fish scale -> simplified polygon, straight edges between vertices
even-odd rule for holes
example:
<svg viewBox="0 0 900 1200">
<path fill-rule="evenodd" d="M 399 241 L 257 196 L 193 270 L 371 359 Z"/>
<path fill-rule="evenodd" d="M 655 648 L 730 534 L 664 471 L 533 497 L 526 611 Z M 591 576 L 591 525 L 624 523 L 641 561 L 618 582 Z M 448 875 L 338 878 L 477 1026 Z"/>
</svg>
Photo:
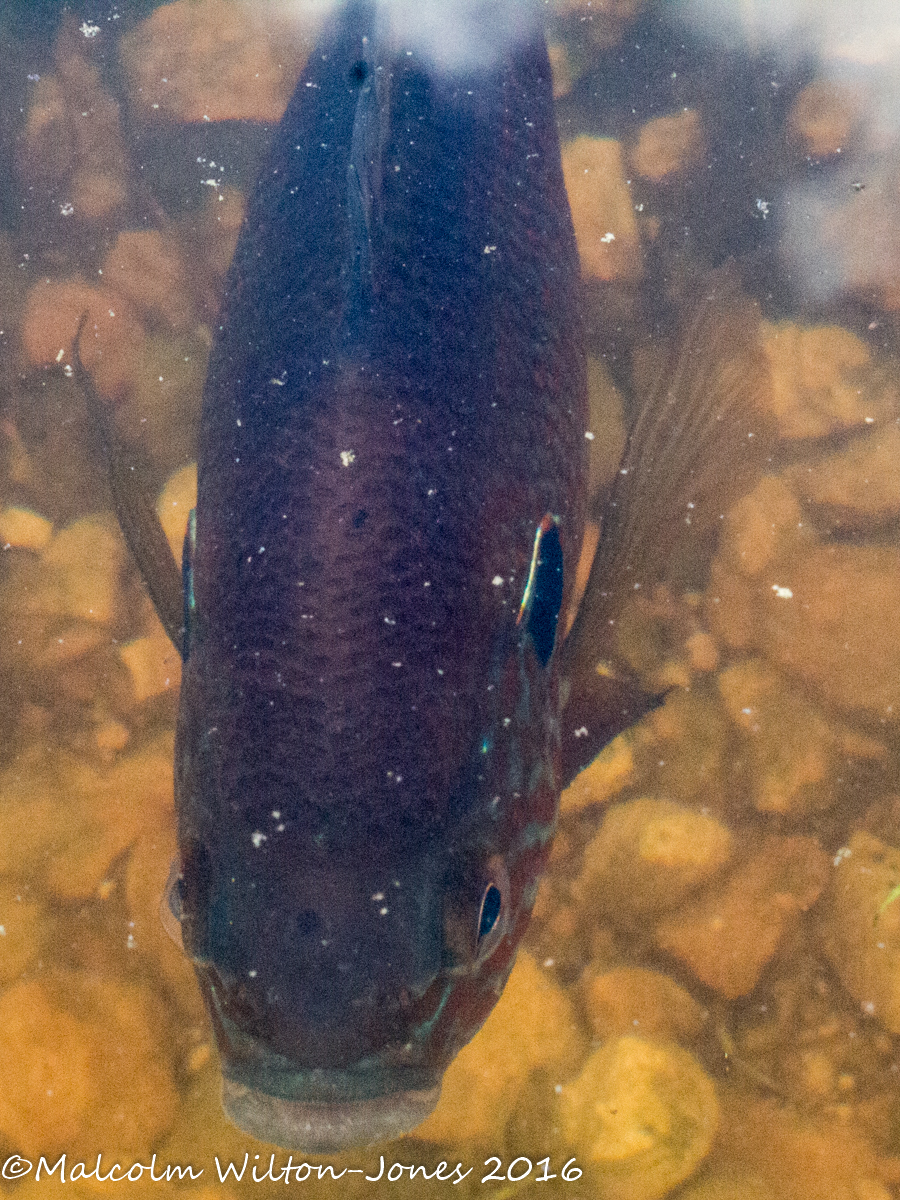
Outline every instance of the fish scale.
<svg viewBox="0 0 900 1200">
<path fill-rule="evenodd" d="M 476 68 L 442 69 L 394 40 L 378 5 L 353 3 L 337 13 L 286 111 L 251 199 L 226 288 L 206 386 L 199 438 L 196 534 L 187 551 L 193 596 L 176 747 L 182 931 L 216 1029 L 228 1116 L 261 1138 L 308 1150 L 332 1149 L 398 1133 L 421 1121 L 437 1100 L 441 1073 L 496 1003 L 528 919 L 556 817 L 560 734 L 558 656 L 549 654 L 583 534 L 586 395 L 578 262 L 561 171 L 546 49 L 539 29 Z M 550 624 L 535 641 L 528 614 Z"/>
</svg>

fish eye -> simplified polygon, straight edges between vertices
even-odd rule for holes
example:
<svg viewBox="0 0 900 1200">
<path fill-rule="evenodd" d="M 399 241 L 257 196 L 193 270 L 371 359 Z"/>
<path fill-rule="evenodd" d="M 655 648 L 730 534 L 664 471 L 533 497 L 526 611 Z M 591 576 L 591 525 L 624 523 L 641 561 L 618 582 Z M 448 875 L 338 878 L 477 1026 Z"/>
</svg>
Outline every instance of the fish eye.
<svg viewBox="0 0 900 1200">
<path fill-rule="evenodd" d="M 538 525 L 528 577 L 516 624 L 524 627 L 530 636 L 539 661 L 546 667 L 553 653 L 563 596 L 563 557 L 559 534 L 557 517 L 547 513 Z"/>
<path fill-rule="evenodd" d="M 487 878 L 482 892 L 478 911 L 475 947 L 476 963 L 481 963 L 495 950 L 505 935 L 508 925 L 509 893 L 510 888 L 508 873 L 501 856 L 492 856 L 487 865 Z"/>
<path fill-rule="evenodd" d="M 497 948 L 507 933 L 509 925 L 509 876 L 501 856 L 495 855 L 475 869 L 467 878 L 457 879 L 449 891 L 445 913 L 445 937 L 450 956 L 451 968 L 454 972 L 468 972 L 481 966 Z"/>
<path fill-rule="evenodd" d="M 179 949 L 184 950 L 181 921 L 182 913 L 182 877 L 178 860 L 173 861 L 159 905 L 159 913 L 162 924 L 166 932 Z"/>
<path fill-rule="evenodd" d="M 483 896 L 479 921 L 478 938 L 479 944 L 494 929 L 502 907 L 502 896 L 495 884 L 489 883 Z"/>
</svg>

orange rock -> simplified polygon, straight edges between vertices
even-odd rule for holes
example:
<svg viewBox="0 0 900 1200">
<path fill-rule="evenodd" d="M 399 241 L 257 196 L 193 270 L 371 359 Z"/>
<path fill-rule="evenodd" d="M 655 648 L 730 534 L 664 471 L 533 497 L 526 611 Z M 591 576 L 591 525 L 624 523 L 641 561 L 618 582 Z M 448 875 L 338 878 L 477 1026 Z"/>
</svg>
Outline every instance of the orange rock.
<svg viewBox="0 0 900 1200">
<path fill-rule="evenodd" d="M 92 286 L 82 279 L 74 278 L 57 281 L 46 279 L 37 283 L 27 295 L 23 325 L 23 345 L 30 364 L 71 363 L 74 339 L 80 322 L 85 317 L 79 348 L 82 363 L 90 373 L 98 392 L 107 399 L 116 400 L 124 397 L 132 378 L 133 364 L 143 342 L 144 332 L 133 307 L 125 297 L 109 288 Z"/>
<path fill-rule="evenodd" d="M 699 979 L 731 1000 L 746 994 L 754 988 L 764 967 L 775 954 L 783 937 L 818 897 L 827 882 L 828 859 L 815 838 L 770 836 L 764 839 L 757 853 L 729 876 L 725 882 L 661 920 L 656 927 L 656 944 L 688 966 Z"/>
<path fill-rule="evenodd" d="M 31 963 L 41 955 L 44 932 L 51 925 L 46 905 L 42 901 L 32 898 L 31 891 L 7 878 L 0 881 L 0 984 L 6 987 L 17 980 Z"/>
<path fill-rule="evenodd" d="M 890 547 L 834 545 L 812 549 L 755 594 L 758 645 L 780 664 L 815 686 L 829 701 L 844 709 L 865 709 L 896 720 L 900 715 L 900 647 L 896 635 L 900 613 L 900 551 Z"/>
<path fill-rule="evenodd" d="M 62 191 L 62 199 L 74 221 L 105 221 L 124 204 L 128 193 L 128 163 L 120 126 L 119 106 L 102 87 L 98 67 L 89 61 L 87 43 L 72 19 L 63 23 L 54 52 L 57 73 L 41 78 L 34 87 L 17 156 L 19 173 L 27 183 L 53 184 Z"/>
<path fill-rule="evenodd" d="M 572 886 L 572 894 L 588 915 L 601 914 L 613 921 L 637 919 L 675 907 L 681 900 L 722 869 L 732 855 L 732 838 L 729 829 L 713 818 L 667 800 L 642 798 L 615 805 L 607 811 L 601 828 L 585 849 L 581 874 Z"/>
<path fill-rule="evenodd" d="M 632 735 L 627 731 L 607 745 L 588 767 L 581 771 L 561 796 L 561 812 L 570 813 L 594 805 L 607 803 L 619 792 L 632 782 L 635 774 L 632 741 Z"/>
<path fill-rule="evenodd" d="M 733 792 L 735 767 L 733 739 L 728 720 L 718 700 L 695 685 L 690 691 L 673 688 L 661 706 L 652 712 L 633 730 L 623 736 L 632 736 L 637 779 L 656 794 L 681 803 L 695 812 L 702 806 L 707 806 L 713 814 L 720 813 Z"/>
<path fill-rule="evenodd" d="M 615 140 L 582 136 L 564 146 L 562 155 L 563 169 L 584 276 L 606 281 L 617 280 L 635 281 L 643 275 L 643 267 L 640 240 L 629 188 L 625 179 L 621 143 Z"/>
<path fill-rule="evenodd" d="M 586 1195 L 602 1197 L 606 1200 L 659 1200 L 690 1176 L 710 1151 L 720 1115 L 715 1086 L 692 1055 L 676 1045 L 659 1043 L 638 1036 L 612 1038 L 591 1055 L 580 1074 L 562 1089 L 559 1106 L 561 1132 L 567 1146 L 577 1152 L 578 1165 L 585 1170 Z"/>
<path fill-rule="evenodd" d="M 170 690 L 177 691 L 181 681 L 181 658 L 159 622 L 149 634 L 125 643 L 119 647 L 119 657 L 128 671 L 132 686 L 135 703 L 141 704 Z"/>
<path fill-rule="evenodd" d="M 740 498 L 727 513 L 719 555 L 732 569 L 750 578 L 756 577 L 775 560 L 794 549 L 803 525 L 801 507 L 793 491 L 784 480 L 775 476 L 764 476 L 751 492 Z"/>
<path fill-rule="evenodd" d="M 657 182 L 682 171 L 698 162 L 704 151 L 704 137 L 699 115 L 696 110 L 686 109 L 675 115 L 656 118 L 645 123 L 640 130 L 637 143 L 631 153 L 631 162 L 636 173 Z"/>
<path fill-rule="evenodd" d="M 567 49 L 564 43 L 558 42 L 548 45 L 548 52 L 553 78 L 553 94 L 555 100 L 570 94 L 573 84 L 572 76 Z"/>
<path fill-rule="evenodd" d="M 763 322 L 763 344 L 770 367 L 771 388 L 767 389 L 766 400 L 777 421 L 781 436 L 789 438 L 821 437 L 837 430 L 855 426 L 882 415 L 883 402 L 861 385 L 864 381 L 863 369 L 869 365 L 871 357 L 868 346 L 848 330 L 838 326 L 805 327 L 787 321 L 774 324 Z"/>
<path fill-rule="evenodd" d="M 177 1116 L 178 1099 L 171 1067 L 164 1049 L 165 1025 L 161 1006 L 148 989 L 83 972 L 57 970 L 43 974 L 40 979 L 21 983 L 0 996 L 0 1022 L 5 1033 L 0 1042 L 0 1131 L 5 1142 L 33 1159 L 43 1153 L 51 1163 L 64 1151 L 71 1160 L 107 1155 L 146 1154 Z"/>
<path fill-rule="evenodd" d="M 159 315 L 179 332 L 188 328 L 194 323 L 193 303 L 187 274 L 180 249 L 174 240 L 157 230 L 121 232 L 103 262 L 103 273 L 109 286 L 128 297 L 135 307 L 148 315 Z"/>
<path fill-rule="evenodd" d="M 583 1037 L 576 1022 L 570 1001 L 549 972 L 541 970 L 529 954 L 521 952 L 506 988 L 479 1035 L 461 1051 L 445 1073 L 440 1102 L 432 1115 L 416 1131 L 417 1136 L 432 1140 L 498 1145 L 525 1081 L 537 1067 L 566 1075 L 578 1067 L 583 1051 Z"/>
<path fill-rule="evenodd" d="M 784 677 L 762 659 L 748 659 L 721 672 L 717 683 L 727 711 L 735 724 L 744 734 L 749 762 L 749 783 L 755 808 L 762 812 L 801 815 L 826 809 L 836 802 L 840 775 L 845 765 L 845 746 L 841 730 Z"/>
<path fill-rule="evenodd" d="M 900 646 L 895 635 L 900 612 L 900 551 L 890 546 L 817 543 L 812 531 L 793 529 L 792 505 L 787 507 L 783 525 L 778 517 L 770 522 L 763 507 L 749 522 L 741 517 L 741 529 L 728 528 L 726 545 L 713 563 L 705 609 L 713 633 L 734 649 L 754 649 L 819 691 L 826 701 L 846 710 L 866 710 L 895 721 L 900 714 Z M 750 496 L 732 511 L 736 519 L 741 505 L 752 508 Z"/>
<path fill-rule="evenodd" d="M 592 44 L 600 49 L 607 49 L 618 44 L 629 25 L 646 6 L 646 0 L 554 0 L 554 9 L 563 16 L 577 16 L 583 24 L 581 28 Z"/>
<path fill-rule="evenodd" d="M 195 462 L 174 472 L 166 482 L 156 501 L 156 510 L 175 559 L 181 565 L 185 538 L 190 512 L 196 505 L 197 487 L 197 467 Z"/>
<path fill-rule="evenodd" d="M 67 900 L 85 900 L 97 894 L 113 861 L 126 850 L 146 827 L 155 825 L 173 809 L 172 736 L 164 733 L 135 753 L 121 756 L 107 769 L 100 772 L 68 753 L 45 754 L 37 762 L 8 768 L 0 775 L 0 814 L 7 837 L 0 844 L 0 873 L 20 873 L 30 878 L 42 878 L 53 893 Z"/>
<path fill-rule="evenodd" d="M 268 37 L 251 19 L 249 8 L 224 0 L 177 0 L 156 9 L 137 29 L 121 38 L 121 54 L 136 111 L 146 119 L 185 122 L 234 120 L 279 121 L 294 87 L 306 55 L 298 49 L 294 54 L 277 54 Z"/>
<path fill-rule="evenodd" d="M 110 170 L 79 168 L 71 178 L 70 190 L 71 202 L 74 212 L 83 219 L 95 222 L 107 219 L 126 202 L 128 191 L 124 171 L 118 174 Z"/>
<path fill-rule="evenodd" d="M 838 858 L 838 864 L 823 905 L 824 910 L 820 926 L 822 943 L 826 954 L 847 990 L 865 1011 L 893 1033 L 900 1033 L 900 899 L 891 899 L 900 878 L 900 850 L 864 832 L 856 832 Z"/>
<path fill-rule="evenodd" d="M 19 171 L 29 179 L 44 183 L 57 183 L 67 179 L 77 158 L 77 150 L 70 133 L 67 102 L 61 82 L 57 76 L 49 75 L 37 81 L 32 92 L 22 134 L 23 145 L 20 151 Z"/>
<path fill-rule="evenodd" d="M 859 528 L 861 524 L 879 523 L 900 514 L 900 428 L 892 424 L 855 441 L 848 449 L 810 465 L 797 466 L 790 471 L 789 479 L 801 497 L 822 511 L 821 515 L 831 524 Z"/>
<path fill-rule="evenodd" d="M 829 80 L 815 80 L 800 91 L 789 116 L 789 130 L 808 156 L 820 158 L 830 157 L 842 152 L 847 153 L 851 147 L 851 135 L 860 117 L 861 102 L 859 97 L 852 89 Z"/>
<path fill-rule="evenodd" d="M 703 1011 L 690 994 L 667 976 L 657 972 L 638 968 L 621 967 L 595 974 L 591 970 L 581 984 L 585 1008 L 594 1033 L 601 1039 L 627 1034 L 663 1040 L 695 1039 L 703 1026 Z"/>
<path fill-rule="evenodd" d="M 882 1160 L 861 1130 L 855 1128 L 838 1113 L 820 1110 L 813 1115 L 798 1112 L 795 1106 L 779 1105 L 776 1101 L 755 1099 L 744 1091 L 737 1091 L 730 1095 L 723 1091 L 722 1121 L 718 1139 L 721 1152 L 730 1163 L 764 1182 L 766 1190 L 761 1194 L 779 1200 L 859 1200 L 863 1197 L 888 1197 L 879 1179 Z M 754 1192 L 740 1192 L 741 1197 L 756 1200 Z M 711 1193 L 702 1200 L 713 1200 Z"/>
</svg>

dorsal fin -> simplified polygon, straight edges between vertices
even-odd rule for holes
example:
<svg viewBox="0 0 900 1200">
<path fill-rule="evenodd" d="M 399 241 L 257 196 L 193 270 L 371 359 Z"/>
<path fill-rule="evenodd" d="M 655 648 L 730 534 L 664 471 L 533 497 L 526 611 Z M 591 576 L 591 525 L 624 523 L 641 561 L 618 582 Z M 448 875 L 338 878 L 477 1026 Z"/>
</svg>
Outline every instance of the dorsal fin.
<svg viewBox="0 0 900 1200">
<path fill-rule="evenodd" d="M 370 303 L 374 280 L 372 257 L 373 237 L 382 218 L 382 193 L 385 145 L 390 131 L 390 114 L 391 60 L 387 50 L 388 33 L 385 21 L 376 11 L 370 33 L 362 38 L 363 57 L 354 65 L 360 88 L 357 100 L 347 172 L 347 212 L 353 258 L 349 283 L 348 327 L 352 338 L 354 326 Z"/>
</svg>

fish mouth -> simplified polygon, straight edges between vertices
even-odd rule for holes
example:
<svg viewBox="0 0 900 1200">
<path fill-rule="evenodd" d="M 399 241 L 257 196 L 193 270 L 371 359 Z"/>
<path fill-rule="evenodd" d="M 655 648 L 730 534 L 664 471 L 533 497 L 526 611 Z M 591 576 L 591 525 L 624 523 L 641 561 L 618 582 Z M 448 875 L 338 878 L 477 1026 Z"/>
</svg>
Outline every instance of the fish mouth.
<svg viewBox="0 0 900 1200">
<path fill-rule="evenodd" d="M 227 1118 L 238 1127 L 262 1141 L 272 1143 L 286 1149 L 317 1153 L 333 1153 L 394 1138 L 408 1132 L 427 1118 L 437 1105 L 441 1090 L 440 1083 L 430 1088 L 413 1089 L 360 1099 L 317 1101 L 281 1097 L 226 1077 L 223 1077 L 222 1103 Z"/>
</svg>

